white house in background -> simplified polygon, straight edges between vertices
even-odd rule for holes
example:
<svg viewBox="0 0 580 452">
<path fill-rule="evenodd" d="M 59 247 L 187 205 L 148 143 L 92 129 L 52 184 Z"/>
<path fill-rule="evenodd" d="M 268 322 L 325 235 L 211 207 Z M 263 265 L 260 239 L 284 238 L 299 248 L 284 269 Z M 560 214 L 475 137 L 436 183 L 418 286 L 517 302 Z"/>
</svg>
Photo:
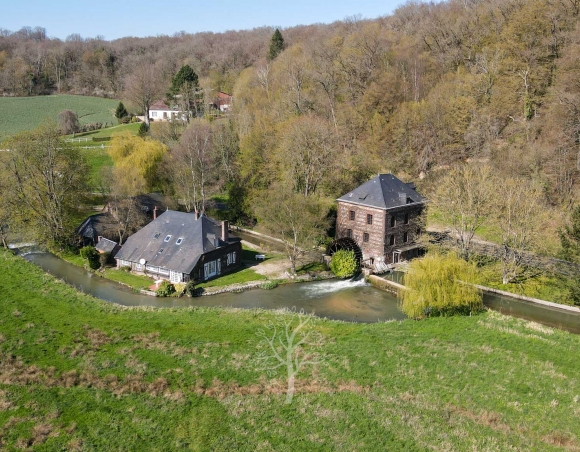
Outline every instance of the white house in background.
<svg viewBox="0 0 580 452">
<path fill-rule="evenodd" d="M 150 106 L 149 113 L 149 117 L 150 121 L 157 122 L 163 122 L 172 120 L 177 119 L 181 120 L 185 120 L 185 113 L 175 108 L 169 107 L 163 100 L 158 100 Z"/>
</svg>

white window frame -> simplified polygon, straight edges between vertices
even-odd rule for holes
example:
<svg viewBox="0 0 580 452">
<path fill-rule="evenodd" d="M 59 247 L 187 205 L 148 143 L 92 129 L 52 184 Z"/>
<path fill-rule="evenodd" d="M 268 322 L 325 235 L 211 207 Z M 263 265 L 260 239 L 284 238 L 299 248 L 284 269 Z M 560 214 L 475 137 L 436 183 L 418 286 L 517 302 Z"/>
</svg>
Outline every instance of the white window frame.
<svg viewBox="0 0 580 452">
<path fill-rule="evenodd" d="M 169 242 L 171 239 L 172 235 L 168 235 L 164 238 L 164 242 Z"/>
<path fill-rule="evenodd" d="M 216 261 L 210 261 L 204 264 L 204 280 L 216 275 L 217 275 L 217 266 Z"/>
<path fill-rule="evenodd" d="M 181 283 L 183 280 L 183 275 L 181 272 L 171 271 L 170 272 L 170 282 L 175 283 Z"/>
</svg>

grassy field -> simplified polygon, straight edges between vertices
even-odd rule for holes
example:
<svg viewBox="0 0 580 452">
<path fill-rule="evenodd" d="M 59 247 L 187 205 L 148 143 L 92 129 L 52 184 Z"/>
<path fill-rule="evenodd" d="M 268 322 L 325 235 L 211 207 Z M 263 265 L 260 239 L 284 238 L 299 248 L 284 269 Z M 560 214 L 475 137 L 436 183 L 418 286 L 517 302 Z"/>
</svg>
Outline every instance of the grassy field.
<svg viewBox="0 0 580 452">
<path fill-rule="evenodd" d="M 76 112 L 82 124 L 100 122 L 117 122 L 112 113 L 118 104 L 117 100 L 94 97 L 73 95 L 54 95 L 50 96 L 16 97 L 0 97 L 0 141 L 8 135 L 31 129 L 39 125 L 43 119 L 51 118 L 56 120 L 58 113 L 67 109 Z"/>
<path fill-rule="evenodd" d="M 312 328 L 321 334 L 325 359 L 312 370 L 309 366 L 297 376 L 295 400 L 286 406 L 284 373 L 271 377 L 253 364 L 259 339 L 256 333 L 272 320 L 289 315 L 263 311 L 198 308 L 175 309 L 123 308 L 79 293 L 20 258 L 0 250 L 0 450 L 192 450 L 303 451 L 526 450 L 577 450 L 580 446 L 578 416 L 580 412 L 579 337 L 491 312 L 464 318 L 443 318 L 364 325 L 312 319 Z"/>
</svg>

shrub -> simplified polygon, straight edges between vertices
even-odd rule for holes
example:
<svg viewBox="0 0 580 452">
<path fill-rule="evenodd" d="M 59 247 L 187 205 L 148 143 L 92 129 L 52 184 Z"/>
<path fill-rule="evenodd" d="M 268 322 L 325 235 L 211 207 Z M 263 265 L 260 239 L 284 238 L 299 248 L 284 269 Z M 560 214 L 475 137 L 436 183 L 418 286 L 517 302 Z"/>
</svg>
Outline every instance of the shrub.
<svg viewBox="0 0 580 452">
<path fill-rule="evenodd" d="M 131 267 L 129 266 L 121 266 L 119 269 L 120 271 L 129 272 L 131 271 Z"/>
<path fill-rule="evenodd" d="M 93 246 L 85 246 L 79 250 L 79 253 L 82 258 L 87 260 L 90 268 L 94 270 L 98 269 L 100 266 L 100 258 L 99 254 Z"/>
<path fill-rule="evenodd" d="M 138 134 L 141 137 L 145 136 L 148 133 L 149 129 L 146 123 L 142 122 L 139 127 Z"/>
<path fill-rule="evenodd" d="M 106 253 L 99 254 L 99 261 L 100 267 L 104 267 L 108 264 L 111 263 L 111 254 L 110 252 L 106 252 Z"/>
<path fill-rule="evenodd" d="M 191 280 L 186 284 L 185 289 L 185 294 L 186 294 L 191 297 L 193 297 L 195 294 L 195 284 L 193 280 Z"/>
<path fill-rule="evenodd" d="M 401 290 L 399 295 L 402 300 L 401 307 L 404 313 L 413 318 L 419 318 L 427 316 L 469 314 L 483 310 L 482 295 L 472 284 L 476 281 L 475 266 L 470 264 L 451 253 L 447 255 L 434 254 L 414 261 L 410 264 L 408 272 L 405 276 L 405 285 L 408 290 Z"/>
<path fill-rule="evenodd" d="M 330 268 L 336 277 L 341 278 L 349 278 L 354 276 L 358 269 L 358 265 L 354 251 L 344 250 L 338 250 L 332 257 L 330 264 Z"/>
<path fill-rule="evenodd" d="M 277 280 L 270 280 L 260 285 L 260 288 L 266 290 L 270 290 L 276 288 L 279 284 Z"/>
<path fill-rule="evenodd" d="M 160 297 L 168 297 L 175 293 L 176 291 L 175 286 L 171 283 L 168 281 L 164 281 L 160 284 L 159 288 L 156 291 L 156 295 Z"/>
<path fill-rule="evenodd" d="M 183 294 L 185 290 L 186 284 L 184 283 L 176 283 L 175 285 L 174 283 L 175 292 L 174 296 L 179 296 Z"/>
</svg>

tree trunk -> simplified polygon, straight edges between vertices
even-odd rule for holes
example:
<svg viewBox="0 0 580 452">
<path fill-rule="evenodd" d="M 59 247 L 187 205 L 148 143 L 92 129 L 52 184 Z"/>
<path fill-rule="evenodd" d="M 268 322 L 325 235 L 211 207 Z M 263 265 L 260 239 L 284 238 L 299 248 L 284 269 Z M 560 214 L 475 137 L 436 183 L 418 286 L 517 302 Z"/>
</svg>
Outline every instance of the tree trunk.
<svg viewBox="0 0 580 452">
<path fill-rule="evenodd" d="M 287 391 L 285 403 L 287 404 L 291 404 L 295 391 L 295 373 L 292 367 L 293 366 L 289 364 L 288 369 Z"/>
</svg>

